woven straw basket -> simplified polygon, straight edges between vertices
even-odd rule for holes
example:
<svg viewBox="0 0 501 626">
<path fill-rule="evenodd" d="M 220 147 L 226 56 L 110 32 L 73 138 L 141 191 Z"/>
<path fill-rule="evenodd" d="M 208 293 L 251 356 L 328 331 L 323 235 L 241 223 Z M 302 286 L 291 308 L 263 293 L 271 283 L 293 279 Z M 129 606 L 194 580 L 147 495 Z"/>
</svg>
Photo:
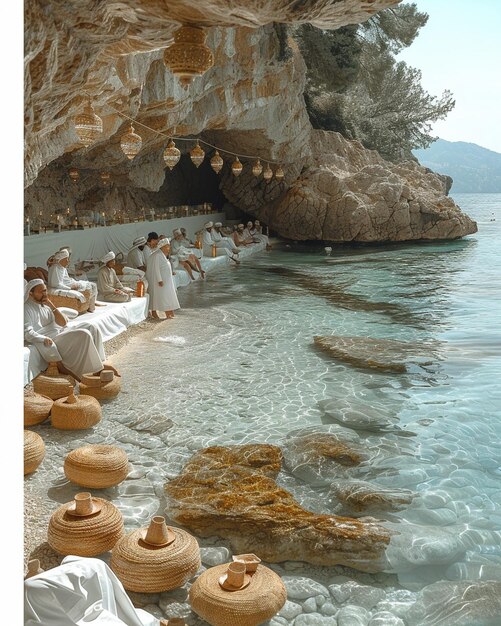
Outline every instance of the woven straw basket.
<svg viewBox="0 0 501 626">
<path fill-rule="evenodd" d="M 50 414 L 53 404 L 53 400 L 47 396 L 36 394 L 24 397 L 24 427 L 41 423 L 47 419 Z"/>
<path fill-rule="evenodd" d="M 115 544 L 124 535 L 124 527 L 122 515 L 118 509 L 111 503 L 103 499 L 95 497 L 91 498 L 89 493 L 75 494 L 75 500 L 65 504 L 54 512 L 49 522 L 48 533 L 48 542 L 52 548 L 61 554 L 88 557 L 95 556 L 112 549 Z M 80 515 L 72 514 L 71 509 L 75 509 L 74 513 L 81 512 L 85 514 Z"/>
<path fill-rule="evenodd" d="M 126 590 L 145 593 L 156 593 L 170 590 L 180 587 L 196 574 L 201 564 L 199 547 L 196 539 L 184 530 L 177 528 L 166 528 L 164 517 L 156 516 L 152 520 L 149 528 L 138 529 L 128 534 L 116 544 L 112 551 L 110 567 L 122 583 Z M 156 534 L 163 534 L 169 543 L 165 545 L 156 545 Z"/>
<path fill-rule="evenodd" d="M 71 308 L 75 310 L 79 313 L 83 313 L 88 311 L 90 301 L 91 293 L 90 291 L 83 291 L 81 295 L 85 296 L 85 301 L 81 302 L 78 298 L 71 296 L 66 296 L 60 295 L 50 294 L 50 299 L 55 307 L 66 307 Z"/>
<path fill-rule="evenodd" d="M 87 429 L 95 425 L 101 420 L 102 414 L 101 407 L 98 401 L 94 397 L 83 395 L 75 397 L 72 389 L 70 395 L 67 397 L 56 400 L 52 408 L 51 419 L 52 427 L 64 430 L 78 430 Z"/>
<path fill-rule="evenodd" d="M 105 371 L 102 375 L 111 375 L 111 380 L 107 382 L 101 380 L 102 377 L 89 374 L 83 374 L 80 385 L 80 393 L 88 395 L 100 400 L 106 400 L 115 398 L 121 390 L 120 378 L 114 376 L 112 371 Z"/>
<path fill-rule="evenodd" d="M 24 476 L 35 471 L 42 461 L 45 455 L 45 445 L 41 436 L 34 432 L 29 430 L 24 430 Z"/>
<path fill-rule="evenodd" d="M 47 370 L 33 379 L 33 387 L 35 392 L 49 397 L 54 400 L 67 396 L 75 385 L 75 379 L 68 375 L 60 374 L 55 363 L 49 363 Z"/>
<path fill-rule="evenodd" d="M 88 445 L 76 449 L 69 453 L 64 462 L 64 473 L 69 480 L 78 485 L 88 488 L 101 489 L 117 485 L 125 479 L 128 473 L 128 460 L 126 452 L 120 448 L 108 445 Z"/>
<path fill-rule="evenodd" d="M 225 591 L 219 583 L 219 579 L 226 573 L 230 564 L 226 563 L 209 569 L 202 573 L 190 588 L 189 598 L 193 611 L 213 626 L 257 626 L 274 616 L 286 602 L 287 596 L 285 587 L 280 577 L 269 568 L 259 564 L 255 572 L 251 574 L 251 579 L 248 585 L 237 591 Z"/>
</svg>

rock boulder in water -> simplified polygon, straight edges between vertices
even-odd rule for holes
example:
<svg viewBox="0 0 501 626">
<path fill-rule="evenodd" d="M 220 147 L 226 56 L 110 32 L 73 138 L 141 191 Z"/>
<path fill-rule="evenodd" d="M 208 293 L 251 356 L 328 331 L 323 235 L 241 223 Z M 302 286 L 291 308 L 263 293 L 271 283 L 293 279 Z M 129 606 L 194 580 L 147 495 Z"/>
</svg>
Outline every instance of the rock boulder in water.
<svg viewBox="0 0 501 626">
<path fill-rule="evenodd" d="M 342 509 L 336 512 L 347 514 L 359 513 L 370 514 L 380 513 L 386 511 L 397 511 L 402 509 L 411 503 L 415 495 L 411 490 L 402 489 L 386 488 L 373 483 L 362 481 L 336 481 L 332 484 L 330 495 L 334 496 L 342 505 Z"/>
</svg>

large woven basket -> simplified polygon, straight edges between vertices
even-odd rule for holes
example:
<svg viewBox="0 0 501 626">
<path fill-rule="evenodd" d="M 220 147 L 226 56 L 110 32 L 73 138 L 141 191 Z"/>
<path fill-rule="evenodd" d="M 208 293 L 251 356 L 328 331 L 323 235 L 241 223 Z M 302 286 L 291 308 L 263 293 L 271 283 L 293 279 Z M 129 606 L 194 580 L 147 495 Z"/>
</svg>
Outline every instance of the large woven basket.
<svg viewBox="0 0 501 626">
<path fill-rule="evenodd" d="M 24 427 L 39 424 L 46 420 L 50 414 L 53 404 L 53 400 L 47 396 L 36 393 L 33 395 L 24 397 Z"/>
<path fill-rule="evenodd" d="M 69 396 L 55 401 L 51 413 L 51 423 L 54 428 L 65 430 L 80 430 L 87 429 L 98 423 L 101 419 L 102 413 L 101 406 L 96 398 L 85 395 L 74 396 L 72 390 Z"/>
<path fill-rule="evenodd" d="M 192 585 L 189 592 L 189 598 L 193 611 L 213 626 L 256 626 L 268 620 L 276 614 L 286 602 L 287 596 L 285 587 L 280 577 L 270 569 L 260 564 L 251 576 L 250 583 L 242 589 L 235 591 L 225 591 L 219 583 L 219 579 L 225 574 L 230 564 L 226 563 L 209 569 L 202 573 Z"/>
<path fill-rule="evenodd" d="M 71 482 L 87 488 L 101 489 L 117 485 L 125 479 L 128 473 L 128 460 L 126 452 L 120 448 L 108 445 L 88 445 L 76 449 L 69 453 L 64 462 L 64 473 Z"/>
<path fill-rule="evenodd" d="M 90 301 L 91 293 L 90 291 L 86 290 L 81 292 L 85 297 L 85 301 L 81 302 L 78 298 L 71 296 L 67 296 L 50 294 L 50 299 L 55 307 L 66 307 L 71 308 L 75 310 L 79 313 L 83 313 L 88 311 Z"/>
<path fill-rule="evenodd" d="M 45 455 L 45 445 L 41 436 L 32 431 L 24 430 L 24 476 L 35 471 L 42 461 Z"/>
<path fill-rule="evenodd" d="M 96 512 L 87 515 L 77 516 L 67 511 L 73 507 L 77 508 L 81 501 L 77 499 L 82 497 L 82 501 L 87 502 L 88 492 L 75 495 L 75 501 L 66 503 L 54 512 L 49 521 L 48 534 L 48 542 L 54 550 L 63 555 L 71 554 L 86 557 L 95 556 L 112 549 L 115 544 L 124 535 L 124 527 L 122 515 L 118 509 L 111 503 L 101 498 L 92 497 L 93 507 L 101 509 Z"/>
<path fill-rule="evenodd" d="M 56 364 L 51 362 L 46 370 L 33 379 L 33 388 L 35 392 L 48 397 L 54 400 L 67 396 L 75 385 L 75 380 L 72 376 L 61 374 L 59 372 Z"/>
<path fill-rule="evenodd" d="M 125 588 L 130 591 L 146 593 L 156 593 L 170 590 L 180 587 L 196 574 L 201 564 L 199 547 L 196 539 L 184 530 L 177 528 L 166 528 L 164 518 L 157 516 L 152 519 L 150 527 L 136 530 L 128 534 L 116 544 L 112 551 L 110 566 Z M 146 542 L 151 531 L 156 531 L 155 524 L 158 528 L 163 524 L 164 530 L 168 532 L 168 545 L 158 545 Z"/>
<path fill-rule="evenodd" d="M 113 372 L 107 371 L 106 373 L 112 375 L 112 379 L 108 382 L 102 381 L 100 375 L 86 374 L 83 375 L 80 383 L 80 393 L 92 396 L 99 400 L 105 400 L 115 398 L 121 390 L 120 377 L 113 376 Z"/>
</svg>

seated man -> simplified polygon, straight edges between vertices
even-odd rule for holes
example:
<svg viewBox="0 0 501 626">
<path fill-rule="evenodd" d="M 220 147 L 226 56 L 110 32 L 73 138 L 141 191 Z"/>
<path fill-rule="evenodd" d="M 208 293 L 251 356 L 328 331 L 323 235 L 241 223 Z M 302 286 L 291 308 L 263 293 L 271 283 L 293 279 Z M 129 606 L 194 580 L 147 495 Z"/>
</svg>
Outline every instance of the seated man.
<svg viewBox="0 0 501 626">
<path fill-rule="evenodd" d="M 217 248 L 227 248 L 231 250 L 233 254 L 239 254 L 240 251 L 235 246 L 232 238 L 225 235 L 222 231 L 222 222 L 216 222 L 212 231 L 212 238 L 214 243 L 216 243 Z"/>
<path fill-rule="evenodd" d="M 97 295 L 97 287 L 95 283 L 89 281 L 77 280 L 71 278 L 66 270 L 69 263 L 69 255 L 68 250 L 64 249 L 57 252 L 53 255 L 55 261 L 49 266 L 48 277 L 48 287 L 52 290 L 60 290 L 67 291 L 72 290 L 81 292 L 84 291 L 90 291 L 89 312 L 95 311 L 95 302 Z"/>
<path fill-rule="evenodd" d="M 184 247 L 184 242 L 183 235 L 180 229 L 175 229 L 173 232 L 174 237 L 170 243 L 170 252 L 169 256 L 172 261 L 175 256 L 187 272 L 192 280 L 194 280 L 192 270 L 199 272 L 202 278 L 205 278 L 205 273 L 201 266 L 200 262 L 196 256 L 191 252 L 191 248 Z"/>
<path fill-rule="evenodd" d="M 94 263 L 87 263 L 84 261 L 82 261 L 77 264 L 72 264 L 71 260 L 72 250 L 70 246 L 61 246 L 60 251 L 66 249 L 69 254 L 69 263 L 67 267 L 67 271 L 70 277 L 74 278 L 77 280 L 87 281 L 87 277 L 86 272 L 90 270 L 94 267 Z"/>
<path fill-rule="evenodd" d="M 244 224 L 238 224 L 237 228 L 233 234 L 233 239 L 235 246 L 240 247 L 245 247 L 254 244 L 253 238 L 248 233 L 244 233 Z"/>
<path fill-rule="evenodd" d="M 146 264 L 144 255 L 143 251 L 147 242 L 145 237 L 142 236 L 135 239 L 134 240 L 131 248 L 128 253 L 127 260 L 127 266 L 133 268 L 138 269 L 144 272 L 146 271 Z"/>
<path fill-rule="evenodd" d="M 214 241 L 213 234 L 213 222 L 210 221 L 204 224 L 204 230 L 202 240 L 204 256 L 212 257 L 212 246 L 215 245 L 218 250 L 221 250 L 222 254 L 227 254 L 235 263 L 239 264 L 240 262 L 235 256 L 239 251 L 233 246 L 229 245 L 225 242 L 221 242 L 218 248 L 218 242 Z"/>
<path fill-rule="evenodd" d="M 100 260 L 103 265 L 99 270 L 97 279 L 98 291 L 98 298 L 106 302 L 128 302 L 131 298 L 131 294 L 134 290 L 123 285 L 118 278 L 114 268 L 115 262 L 115 253 L 110 251 Z"/>
<path fill-rule="evenodd" d="M 67 328 L 67 319 L 49 299 L 45 283 L 40 279 L 35 279 L 28 282 L 25 287 L 24 324 L 24 338 L 26 343 L 35 345 L 44 360 L 48 362 L 56 362 L 59 372 L 65 374 L 69 374 L 79 381 L 82 375 L 86 373 L 98 374 L 104 369 L 111 369 L 118 375 L 115 369 L 111 365 L 104 366 L 105 355 L 101 333 L 98 328 L 89 323 L 85 323 L 78 328 Z"/>
<path fill-rule="evenodd" d="M 186 229 L 182 227 L 178 230 L 180 230 L 182 234 L 182 239 L 180 240 L 183 246 L 190 249 L 192 254 L 193 254 L 199 259 L 203 258 L 203 249 L 199 248 L 188 238 Z"/>
</svg>

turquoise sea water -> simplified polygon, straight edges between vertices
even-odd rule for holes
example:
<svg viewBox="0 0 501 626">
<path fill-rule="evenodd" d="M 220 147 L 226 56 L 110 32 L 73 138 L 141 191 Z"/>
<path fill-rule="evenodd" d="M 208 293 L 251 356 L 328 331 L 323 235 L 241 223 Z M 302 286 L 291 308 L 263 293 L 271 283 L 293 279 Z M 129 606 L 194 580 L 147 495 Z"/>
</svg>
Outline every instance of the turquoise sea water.
<svg viewBox="0 0 501 626">
<path fill-rule="evenodd" d="M 92 436 L 78 441 L 61 434 L 56 443 L 62 454 L 84 443 L 117 443 L 127 448 L 135 474 L 108 495 L 123 511 L 128 529 L 145 524 L 152 515 L 164 513 L 164 482 L 177 474 L 192 454 L 204 446 L 264 442 L 283 446 L 292 431 L 308 427 L 339 433 L 339 422 L 325 411 L 325 405 L 366 407 L 387 414 L 404 433 L 354 430 L 370 456 L 361 468 L 342 477 L 346 480 L 364 480 L 387 488 L 412 490 L 417 495 L 410 506 L 378 518 L 397 532 L 386 553 L 388 576 L 363 574 L 347 568 L 276 567 L 281 574 L 298 573 L 323 584 L 354 580 L 385 590 L 384 609 L 402 617 L 416 600 L 419 589 L 436 581 L 501 580 L 501 253 L 501 195 L 457 195 L 453 198 L 478 224 L 479 232 L 462 240 L 435 243 L 335 247 L 329 256 L 320 245 L 282 247 L 247 260 L 239 267 L 215 273 L 179 292 L 182 311 L 151 340 L 137 337 L 112 361 L 123 371 L 124 389 L 115 401 L 104 407 L 103 420 Z M 407 373 L 385 373 L 356 367 L 333 359 L 313 347 L 313 336 L 337 335 L 408 341 L 417 352 L 424 351 L 427 359 L 409 364 Z M 342 512 L 329 487 L 334 477 L 303 473 L 290 457 L 278 480 L 307 508 L 323 513 Z M 60 482 L 58 499 L 65 501 L 77 488 Z M 184 345 L 161 342 L 161 338 L 184 337 Z M 499 623 L 465 620 L 450 624 Z M 405 624 L 426 623 L 409 617 Z M 215 539 L 206 546 L 225 544 Z"/>
</svg>

